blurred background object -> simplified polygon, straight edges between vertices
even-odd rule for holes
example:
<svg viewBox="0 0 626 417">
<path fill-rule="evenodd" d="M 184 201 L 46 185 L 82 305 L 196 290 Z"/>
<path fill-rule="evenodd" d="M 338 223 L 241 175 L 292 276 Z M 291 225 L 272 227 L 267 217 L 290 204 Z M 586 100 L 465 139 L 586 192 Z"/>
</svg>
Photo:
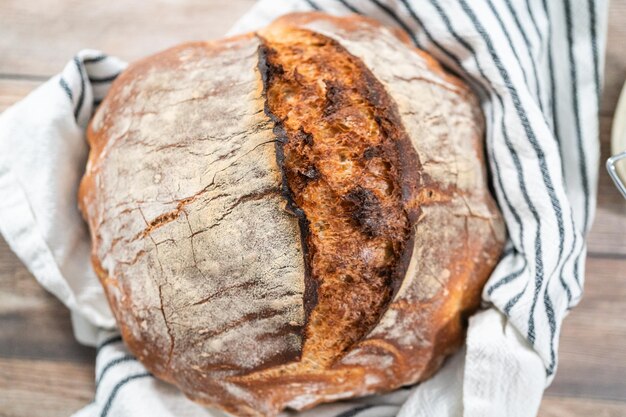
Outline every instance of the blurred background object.
<svg viewBox="0 0 626 417">
<path fill-rule="evenodd" d="M 622 88 L 620 97 L 614 113 L 611 134 L 611 150 L 613 155 L 608 159 L 606 164 L 608 172 L 621 194 L 626 198 L 626 82 Z"/>
</svg>

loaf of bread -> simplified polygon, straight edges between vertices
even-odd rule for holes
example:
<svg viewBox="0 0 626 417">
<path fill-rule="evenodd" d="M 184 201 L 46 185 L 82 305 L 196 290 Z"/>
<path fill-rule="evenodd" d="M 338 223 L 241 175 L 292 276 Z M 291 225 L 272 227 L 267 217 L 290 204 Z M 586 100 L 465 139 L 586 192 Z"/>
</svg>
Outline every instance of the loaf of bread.
<svg viewBox="0 0 626 417">
<path fill-rule="evenodd" d="M 405 36 L 364 17 L 338 18 L 316 13 L 287 15 L 258 32 L 219 41 L 186 43 L 133 64 L 119 76 L 91 121 L 87 134 L 91 150 L 79 198 L 93 240 L 93 262 L 127 347 L 156 377 L 176 385 L 193 400 L 242 416 L 273 416 L 286 408 L 302 410 L 324 402 L 389 391 L 429 378 L 462 343 L 468 317 L 479 305 L 482 287 L 500 256 L 505 234 L 501 216 L 488 190 L 483 151 L 483 121 L 478 101 L 461 81 L 448 74 L 428 55 L 411 47 Z"/>
</svg>

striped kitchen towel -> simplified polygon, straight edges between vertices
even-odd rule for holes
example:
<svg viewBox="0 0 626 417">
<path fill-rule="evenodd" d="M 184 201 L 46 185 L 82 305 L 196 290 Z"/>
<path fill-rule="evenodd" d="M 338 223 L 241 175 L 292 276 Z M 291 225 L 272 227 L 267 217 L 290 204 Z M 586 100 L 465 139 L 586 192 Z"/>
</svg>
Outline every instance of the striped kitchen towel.
<svg viewBox="0 0 626 417">
<path fill-rule="evenodd" d="M 294 11 L 320 10 L 339 15 L 358 12 L 407 31 L 415 45 L 427 51 L 470 84 L 480 98 L 487 124 L 486 147 L 493 189 L 505 217 L 510 237 L 505 252 L 483 292 L 484 310 L 470 319 L 466 348 L 451 358 L 436 376 L 422 384 L 380 396 L 321 406 L 300 416 L 464 416 L 468 417 L 535 416 L 544 390 L 556 374 L 559 333 L 566 313 L 580 301 L 584 282 L 585 237 L 593 220 L 598 166 L 598 110 L 602 80 L 607 11 L 607 0 L 261 0 L 237 23 L 231 34 L 260 28 L 281 14 Z M 218 416 L 224 414 L 195 405 L 174 388 L 155 379 L 124 348 L 119 337 L 104 330 L 115 324 L 89 262 L 89 241 L 76 206 L 76 191 L 87 153 L 84 130 L 92 113 L 125 63 L 95 51 L 82 51 L 58 75 L 0 116 L 0 232 L 40 282 L 70 308 L 77 338 L 84 343 L 99 345 L 96 367 L 96 400 L 77 413 L 76 417 L 117 416 Z"/>
</svg>

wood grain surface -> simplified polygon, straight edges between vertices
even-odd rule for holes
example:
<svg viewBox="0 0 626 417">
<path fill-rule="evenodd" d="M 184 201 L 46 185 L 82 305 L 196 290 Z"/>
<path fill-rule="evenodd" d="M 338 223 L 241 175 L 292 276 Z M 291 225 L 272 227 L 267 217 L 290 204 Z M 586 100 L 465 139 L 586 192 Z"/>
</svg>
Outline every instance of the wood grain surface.
<svg viewBox="0 0 626 417">
<path fill-rule="evenodd" d="M 1 0 L 0 8 L 0 112 L 30 92 L 48 77 L 58 72 L 77 50 L 89 46 L 131 60 L 186 40 L 220 37 L 244 11 L 251 6 L 254 0 L 230 0 L 226 2 L 200 0 L 137 2 L 82 0 Z M 596 219 L 588 241 L 589 253 L 586 270 L 585 297 L 566 319 L 560 343 L 560 362 L 557 376 L 545 396 L 539 415 L 543 417 L 622 417 L 626 416 L 626 317 L 626 205 L 601 167 Z M 94 351 L 74 341 L 67 311 L 55 298 L 42 289 L 4 241 L 0 238 L 0 417 L 68 416 L 92 400 Z M 626 74 L 626 0 L 613 0 L 611 4 L 601 120 L 602 162 L 608 157 L 610 130 L 613 114 Z"/>
</svg>

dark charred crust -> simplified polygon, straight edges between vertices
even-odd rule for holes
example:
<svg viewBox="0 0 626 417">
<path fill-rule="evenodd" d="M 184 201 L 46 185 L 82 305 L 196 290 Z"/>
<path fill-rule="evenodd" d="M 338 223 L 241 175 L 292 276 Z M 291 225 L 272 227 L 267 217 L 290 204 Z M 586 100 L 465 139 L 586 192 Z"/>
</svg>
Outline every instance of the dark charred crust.
<svg viewBox="0 0 626 417">
<path fill-rule="evenodd" d="M 284 167 L 284 144 L 288 141 L 287 133 L 280 118 L 275 115 L 270 109 L 266 98 L 268 85 L 278 76 L 284 75 L 284 70 L 281 65 L 276 65 L 269 61 L 269 57 L 276 54 L 275 50 L 267 46 L 265 40 L 259 36 L 261 43 L 258 49 L 258 68 L 263 84 L 263 91 L 262 93 L 265 98 L 264 109 L 265 114 L 274 122 L 273 133 L 277 139 L 275 144 L 277 163 L 281 171 L 282 179 L 281 183 L 282 193 L 286 200 L 286 210 L 290 213 L 299 218 L 300 221 L 307 221 L 303 211 L 296 205 L 291 189 L 289 188 Z"/>
<path fill-rule="evenodd" d="M 305 265 L 305 275 L 304 279 L 305 285 L 305 290 L 303 295 L 305 316 L 305 323 L 302 331 L 303 339 L 306 339 L 306 332 L 304 332 L 309 322 L 311 313 L 318 303 L 318 296 L 319 282 L 311 275 L 311 252 L 308 244 L 309 230 L 309 222 L 305 219 L 299 222 L 301 241 Z"/>
<path fill-rule="evenodd" d="M 373 158 L 381 155 L 381 151 L 379 147 L 368 147 L 363 154 L 364 159 L 369 160 Z"/>
<path fill-rule="evenodd" d="M 375 194 L 371 191 L 361 187 L 357 187 L 348 193 L 344 198 L 350 207 L 352 213 L 352 217 L 366 235 L 371 236 L 381 236 L 386 230 L 386 222 L 382 212 L 381 205 Z"/>
<path fill-rule="evenodd" d="M 302 75 L 298 70 L 296 66 L 293 71 L 293 77 L 296 82 L 301 85 L 305 84 L 304 83 L 304 79 Z"/>
<path fill-rule="evenodd" d="M 264 88 L 264 93 L 266 93 L 266 87 L 276 76 L 280 76 L 284 74 L 284 70 L 282 66 L 274 64 L 269 58 L 274 55 L 276 55 L 276 50 L 269 47 L 263 38 L 259 37 L 261 43 L 258 50 L 259 59 L 258 62 L 258 67 L 262 80 Z M 267 115 L 273 118 L 273 116 Z"/>
<path fill-rule="evenodd" d="M 313 144 L 313 136 L 310 132 L 306 132 L 301 126 L 297 133 L 296 138 L 298 140 L 302 141 L 305 145 L 310 146 Z"/>
<path fill-rule="evenodd" d="M 287 134 L 282 125 L 280 120 L 274 117 L 273 120 L 275 122 L 275 126 L 273 128 L 273 133 L 276 137 L 276 140 L 283 144 L 286 143 L 287 138 Z M 264 105 L 266 115 L 270 115 L 271 113 L 268 108 L 266 104 L 265 107 Z"/>
<path fill-rule="evenodd" d="M 320 178 L 320 174 L 316 167 L 314 166 L 309 166 L 304 172 L 300 173 L 307 178 L 312 180 Z"/>
<path fill-rule="evenodd" d="M 327 80 L 323 80 L 326 86 L 326 92 L 324 108 L 323 112 L 324 116 L 329 116 L 336 112 L 343 106 L 342 97 L 342 93 L 345 87 L 342 86 L 338 83 Z"/>
<path fill-rule="evenodd" d="M 284 145 L 288 140 L 287 133 L 280 119 L 269 108 L 267 97 L 268 86 L 276 77 L 284 74 L 284 69 L 280 66 L 269 62 L 268 57 L 276 54 L 275 50 L 267 46 L 266 40 L 260 37 L 258 69 L 260 73 L 263 84 L 264 109 L 265 113 L 275 124 L 273 131 L 277 139 L 275 146 L 277 163 L 281 172 L 282 178 L 281 182 L 282 194 L 286 201 L 286 210 L 298 218 L 300 232 L 301 244 L 305 267 L 304 281 L 305 285 L 303 300 L 305 315 L 305 324 L 298 329 L 304 340 L 305 334 L 304 329 L 309 320 L 311 312 L 318 302 L 318 284 L 311 274 L 310 260 L 311 256 L 308 245 L 309 227 L 309 222 L 303 210 L 296 204 L 292 191 L 289 187 L 285 167 Z M 299 135 L 305 143 L 312 144 L 312 135 L 302 130 Z M 276 363 L 284 363 L 290 360 L 299 360 L 301 352 L 297 352 L 293 358 L 281 357 Z"/>
<path fill-rule="evenodd" d="M 388 110 L 391 110 L 389 106 L 395 106 L 395 103 L 392 101 L 382 85 L 370 70 L 365 66 L 363 62 L 359 60 L 358 64 L 363 71 L 363 88 L 361 91 L 364 96 L 375 108 L 384 110 L 377 113 L 377 116 L 386 115 Z M 396 109 L 392 109 L 396 111 L 390 115 L 397 121 L 399 121 L 399 114 Z M 403 128 L 399 125 L 401 130 Z"/>
<path fill-rule="evenodd" d="M 411 231 L 409 234 L 409 238 L 405 243 L 405 245 L 398 260 L 392 278 L 391 276 L 390 285 L 392 289 L 392 296 L 390 302 L 397 293 L 401 286 L 408 269 L 413 254 L 413 250 L 415 242 L 415 229 L 414 225 L 418 215 L 415 216 L 415 220 L 412 219 L 413 215 L 409 212 L 408 216 L 411 223 Z"/>
<path fill-rule="evenodd" d="M 275 145 L 276 152 L 277 164 L 280 168 L 282 177 L 281 186 L 282 194 L 286 201 L 286 205 L 285 207 L 286 211 L 297 217 L 300 222 L 308 223 L 304 212 L 296 203 L 293 196 L 293 193 L 288 184 L 284 166 L 284 162 L 285 160 L 283 147 L 287 140 L 287 137 L 277 137 L 277 141 Z"/>
</svg>

